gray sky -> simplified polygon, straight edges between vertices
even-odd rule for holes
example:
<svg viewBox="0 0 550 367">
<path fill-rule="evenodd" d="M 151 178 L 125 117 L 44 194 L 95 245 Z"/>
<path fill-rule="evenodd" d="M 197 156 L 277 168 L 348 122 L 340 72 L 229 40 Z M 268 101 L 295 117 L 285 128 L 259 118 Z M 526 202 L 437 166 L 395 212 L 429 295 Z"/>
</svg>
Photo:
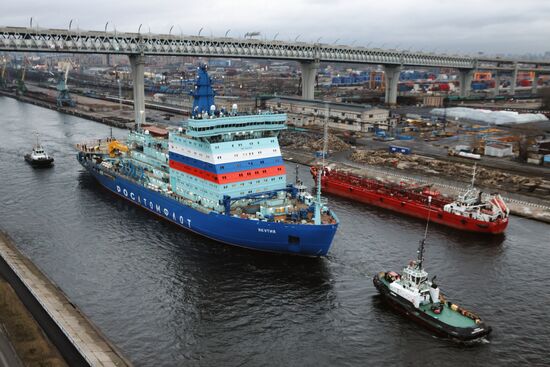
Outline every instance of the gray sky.
<svg viewBox="0 0 550 367">
<path fill-rule="evenodd" d="M 473 53 L 477 52 L 513 54 L 524 53 L 538 53 L 550 51 L 550 0 L 380 0 L 376 1 L 362 0 L 273 0 L 269 1 L 213 0 L 91 0 L 87 1 L 71 0 L 4 0 L 0 11 L 0 26 L 28 26 L 30 17 L 42 28 L 67 28 L 70 20 L 74 19 L 73 28 L 103 30 L 108 20 L 110 30 L 137 32 L 139 25 L 143 23 L 142 32 L 167 33 L 174 24 L 173 34 L 195 34 L 203 27 L 202 35 L 222 36 L 230 28 L 229 36 L 238 36 L 250 31 L 261 31 L 264 38 L 271 39 L 278 33 L 278 40 L 293 40 L 298 36 L 301 41 L 314 42 L 321 37 L 321 43 L 333 43 L 338 39 L 340 44 L 352 44 L 373 47 L 395 48 L 454 53 Z"/>
</svg>

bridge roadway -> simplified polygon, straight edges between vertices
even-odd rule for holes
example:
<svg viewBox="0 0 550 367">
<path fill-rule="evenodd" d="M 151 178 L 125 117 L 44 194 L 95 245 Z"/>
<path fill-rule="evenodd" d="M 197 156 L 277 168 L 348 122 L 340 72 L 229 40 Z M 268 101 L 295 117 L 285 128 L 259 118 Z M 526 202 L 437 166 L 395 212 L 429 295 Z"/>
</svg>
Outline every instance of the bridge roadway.
<svg viewBox="0 0 550 367">
<path fill-rule="evenodd" d="M 467 96 L 475 70 L 496 70 L 500 73 L 513 73 L 517 80 L 517 71 L 533 71 L 537 75 L 550 73 L 550 61 L 518 60 L 486 57 L 478 58 L 467 56 L 414 52 L 403 50 L 357 47 L 316 43 L 272 41 L 256 39 L 223 38 L 164 34 L 110 32 L 16 27 L 0 27 L 0 51 L 17 52 L 42 52 L 108 54 L 124 54 L 129 56 L 133 71 L 136 121 L 142 120 L 145 107 L 143 100 L 143 78 L 144 56 L 152 55 L 268 59 L 290 60 L 300 62 L 302 69 L 302 98 L 307 99 L 314 99 L 314 83 L 320 62 L 366 64 L 383 65 L 386 73 L 386 103 L 395 105 L 397 97 L 397 82 L 400 71 L 406 66 L 455 68 L 460 71 L 461 96 Z"/>
</svg>

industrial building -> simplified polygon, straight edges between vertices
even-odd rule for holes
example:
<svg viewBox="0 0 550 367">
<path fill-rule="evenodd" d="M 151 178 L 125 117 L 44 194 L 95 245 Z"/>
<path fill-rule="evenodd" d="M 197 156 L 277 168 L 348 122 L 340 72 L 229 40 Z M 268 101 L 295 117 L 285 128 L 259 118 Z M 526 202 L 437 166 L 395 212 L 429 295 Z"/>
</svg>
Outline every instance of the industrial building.
<svg viewBox="0 0 550 367">
<path fill-rule="evenodd" d="M 485 146 L 484 153 L 486 156 L 502 157 L 513 156 L 513 148 L 512 144 L 500 142 L 492 141 L 488 141 Z"/>
<path fill-rule="evenodd" d="M 331 102 L 326 102 L 315 100 L 304 100 L 299 98 L 285 97 L 264 97 L 265 107 L 287 113 L 288 117 L 288 123 L 300 127 L 324 126 L 327 105 L 329 112 L 329 127 L 340 130 L 358 132 L 370 132 L 381 129 L 385 130 L 389 129 L 389 111 L 385 109 L 374 107 L 367 105 L 352 105 L 343 103 Z"/>
</svg>

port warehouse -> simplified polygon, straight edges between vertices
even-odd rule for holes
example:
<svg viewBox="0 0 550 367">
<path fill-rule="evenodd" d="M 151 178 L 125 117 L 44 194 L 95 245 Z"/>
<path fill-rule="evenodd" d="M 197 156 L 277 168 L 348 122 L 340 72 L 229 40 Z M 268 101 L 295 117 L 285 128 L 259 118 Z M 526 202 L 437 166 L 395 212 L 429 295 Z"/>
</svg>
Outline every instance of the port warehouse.
<svg viewBox="0 0 550 367">
<path fill-rule="evenodd" d="M 488 140 L 485 145 L 484 154 L 488 156 L 501 157 L 513 156 L 513 145 L 511 144 L 499 141 L 492 141 Z"/>
<path fill-rule="evenodd" d="M 379 129 L 389 129 L 389 111 L 385 109 L 369 106 L 371 105 L 352 105 L 344 103 L 332 102 L 325 102 L 317 100 L 305 100 L 300 98 L 272 96 L 262 96 L 260 104 L 266 108 L 280 111 L 286 113 L 288 117 L 288 123 L 298 127 L 320 127 L 324 126 L 327 106 L 329 113 L 328 124 L 330 128 L 358 132 L 373 132 Z"/>
</svg>

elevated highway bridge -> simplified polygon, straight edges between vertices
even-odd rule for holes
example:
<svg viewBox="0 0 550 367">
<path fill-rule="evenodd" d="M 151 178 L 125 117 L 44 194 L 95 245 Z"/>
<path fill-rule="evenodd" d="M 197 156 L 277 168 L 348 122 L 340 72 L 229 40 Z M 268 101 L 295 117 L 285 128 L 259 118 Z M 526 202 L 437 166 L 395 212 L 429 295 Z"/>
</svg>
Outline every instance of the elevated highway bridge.
<svg viewBox="0 0 550 367">
<path fill-rule="evenodd" d="M 317 43 L 271 41 L 252 39 L 223 38 L 164 34 L 131 33 L 11 27 L 0 27 L 0 51 L 17 52 L 35 52 L 128 55 L 132 66 L 136 121 L 141 117 L 139 111 L 144 111 L 144 56 L 185 56 L 289 60 L 299 62 L 302 70 L 302 98 L 313 99 L 315 78 L 320 62 L 382 65 L 385 71 L 386 89 L 386 103 L 395 105 L 400 71 L 405 67 L 435 67 L 454 68 L 460 71 L 460 96 L 467 96 L 474 72 L 478 70 L 487 70 L 496 71 L 497 75 L 510 72 L 517 78 L 517 71 L 533 71 L 537 77 L 542 74 L 550 74 L 550 62 L 465 56 L 358 47 Z"/>
</svg>

